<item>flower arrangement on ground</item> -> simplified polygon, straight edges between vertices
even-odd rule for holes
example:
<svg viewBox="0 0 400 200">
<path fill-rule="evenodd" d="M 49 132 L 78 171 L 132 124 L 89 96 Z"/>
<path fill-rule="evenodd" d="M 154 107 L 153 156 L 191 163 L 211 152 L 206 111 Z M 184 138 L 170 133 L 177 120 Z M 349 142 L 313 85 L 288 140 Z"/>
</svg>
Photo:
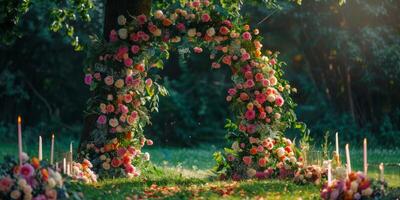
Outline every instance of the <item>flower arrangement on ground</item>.
<svg viewBox="0 0 400 200">
<path fill-rule="evenodd" d="M 69 196 L 63 182 L 61 174 L 51 167 L 40 161 L 34 157 L 30 158 L 23 152 L 23 163 L 20 164 L 10 156 L 5 157 L 4 161 L 1 165 L 0 170 L 0 198 L 5 200 L 9 199 L 38 200 L 46 200 L 65 199 Z"/>
<path fill-rule="evenodd" d="M 73 162 L 73 164 L 71 176 L 73 180 L 76 180 L 81 181 L 85 183 L 93 183 L 97 182 L 97 175 L 90 169 L 94 166 L 92 164 L 89 160 L 85 159 L 84 159 L 82 163 Z"/>
<path fill-rule="evenodd" d="M 380 181 L 375 181 L 370 179 L 361 172 L 351 172 L 348 176 L 345 168 L 340 167 L 336 169 L 336 178 L 331 184 L 325 183 L 321 191 L 321 198 L 324 199 L 336 200 L 343 199 L 345 200 L 377 198 L 378 199 L 384 195 L 384 191 L 387 183 Z"/>
</svg>

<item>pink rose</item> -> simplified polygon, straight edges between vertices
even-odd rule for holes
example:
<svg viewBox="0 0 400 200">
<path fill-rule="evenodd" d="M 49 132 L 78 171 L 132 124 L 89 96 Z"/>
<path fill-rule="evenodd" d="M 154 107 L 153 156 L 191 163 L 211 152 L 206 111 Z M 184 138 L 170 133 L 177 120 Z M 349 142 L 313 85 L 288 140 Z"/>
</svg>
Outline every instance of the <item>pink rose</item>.
<svg viewBox="0 0 400 200">
<path fill-rule="evenodd" d="M 106 85 L 110 86 L 113 85 L 114 81 L 112 76 L 109 76 L 105 77 L 104 81 Z"/>
<path fill-rule="evenodd" d="M 129 125 L 133 125 L 135 122 L 136 118 L 130 115 L 127 117 L 127 122 Z"/>
<path fill-rule="evenodd" d="M 222 35 L 227 35 L 229 33 L 229 29 L 225 26 L 221 26 L 219 30 L 219 33 Z"/>
<path fill-rule="evenodd" d="M 113 118 L 109 120 L 109 125 L 114 128 L 118 126 L 119 124 L 117 119 Z"/>
<path fill-rule="evenodd" d="M 247 165 L 250 165 L 252 162 L 252 158 L 249 156 L 245 156 L 242 158 L 243 162 Z"/>
<path fill-rule="evenodd" d="M 125 94 L 124 96 L 124 100 L 126 103 L 130 103 L 132 100 L 132 95 L 128 94 Z"/>
<path fill-rule="evenodd" d="M 140 48 L 138 45 L 132 45 L 131 47 L 131 51 L 133 54 L 137 54 L 139 52 Z"/>
<path fill-rule="evenodd" d="M 9 177 L 4 177 L 0 179 L 0 191 L 3 193 L 8 193 L 10 191 L 13 184 L 13 180 Z"/>
<path fill-rule="evenodd" d="M 200 47 L 194 47 L 193 49 L 195 53 L 202 53 L 203 49 Z"/>
<path fill-rule="evenodd" d="M 245 74 L 245 78 L 248 79 L 253 79 L 253 75 L 251 71 L 246 71 Z"/>
<path fill-rule="evenodd" d="M 257 151 L 259 152 L 263 152 L 264 151 L 264 147 L 260 145 L 260 146 L 257 147 Z"/>
<path fill-rule="evenodd" d="M 104 125 L 105 124 L 107 119 L 105 115 L 100 115 L 97 120 L 97 123 L 101 125 Z"/>
<path fill-rule="evenodd" d="M 211 19 L 210 15 L 206 13 L 202 15 L 201 18 L 202 22 L 209 22 Z"/>
<path fill-rule="evenodd" d="M 119 147 L 117 150 L 117 155 L 120 157 L 122 157 L 126 154 L 127 150 L 127 149 L 123 147 Z"/>
<path fill-rule="evenodd" d="M 249 121 L 254 119 L 256 115 L 255 116 L 255 111 L 253 110 L 247 110 L 245 114 L 246 119 Z"/>
<path fill-rule="evenodd" d="M 244 53 L 243 53 L 241 57 L 241 61 L 245 61 L 250 59 L 250 54 L 246 52 Z"/>
<path fill-rule="evenodd" d="M 153 141 L 149 139 L 147 139 L 146 142 L 147 145 L 149 146 L 153 145 Z"/>
<path fill-rule="evenodd" d="M 176 26 L 178 30 L 183 31 L 185 30 L 185 25 L 182 23 L 178 23 Z"/>
<path fill-rule="evenodd" d="M 113 166 L 115 168 L 119 167 L 122 163 L 123 162 L 119 159 L 115 157 L 114 157 L 111 162 L 111 166 Z"/>
<path fill-rule="evenodd" d="M 93 78 L 91 74 L 86 74 L 84 80 L 85 84 L 89 85 L 93 82 L 92 81 Z"/>
<path fill-rule="evenodd" d="M 129 112 L 129 111 L 128 107 L 122 104 L 119 104 L 119 109 L 121 112 L 121 113 L 125 114 Z"/>
<path fill-rule="evenodd" d="M 133 62 L 134 61 L 130 58 L 126 58 L 128 59 L 124 59 L 124 63 L 126 67 L 128 67 L 132 66 Z"/>
<path fill-rule="evenodd" d="M 248 133 L 251 134 L 255 133 L 256 131 L 256 125 L 252 124 L 248 124 L 246 128 Z"/>
<path fill-rule="evenodd" d="M 109 35 L 109 38 L 110 42 L 114 42 L 118 40 L 118 35 L 117 31 L 113 30 L 112 29 Z"/>
<path fill-rule="evenodd" d="M 139 37 L 140 38 L 138 34 L 132 33 L 130 36 L 130 40 L 135 42 L 139 41 Z"/>
<path fill-rule="evenodd" d="M 266 117 L 266 112 L 260 112 L 259 117 L 259 119 L 265 119 Z"/>
<path fill-rule="evenodd" d="M 262 80 L 262 84 L 265 88 L 266 87 L 270 86 L 270 81 L 268 79 L 264 79 Z"/>
<path fill-rule="evenodd" d="M 228 161 L 232 162 L 233 160 L 234 162 L 235 158 L 232 154 L 228 154 L 227 157 Z"/>
<path fill-rule="evenodd" d="M 130 164 L 126 164 L 128 165 L 125 165 L 125 173 L 129 174 L 133 174 L 136 170 L 134 166 Z"/>
<path fill-rule="evenodd" d="M 107 112 L 110 113 L 114 112 L 115 110 L 114 106 L 112 104 L 108 104 L 106 107 Z"/>
<path fill-rule="evenodd" d="M 34 174 L 34 170 L 33 166 L 27 163 L 23 165 L 22 166 L 20 170 L 20 175 L 24 177 L 26 179 L 30 179 Z"/>
<path fill-rule="evenodd" d="M 93 75 L 96 80 L 101 80 L 101 74 L 97 72 L 98 73 L 96 73 Z"/>
<path fill-rule="evenodd" d="M 258 143 L 258 139 L 253 137 L 249 137 L 249 141 L 251 144 Z"/>
<path fill-rule="evenodd" d="M 284 104 L 284 100 L 281 96 L 277 96 L 275 100 L 275 104 L 280 107 Z"/>
<path fill-rule="evenodd" d="M 266 100 L 266 95 L 262 93 L 257 95 L 256 94 L 256 99 L 258 103 L 263 104 Z"/>
<path fill-rule="evenodd" d="M 137 16 L 137 20 L 140 25 L 142 25 L 146 23 L 147 22 L 147 18 L 146 15 L 142 14 L 142 15 Z"/>
<path fill-rule="evenodd" d="M 252 38 L 251 33 L 247 32 L 245 32 L 242 34 L 242 38 L 245 40 L 251 40 Z"/>
<path fill-rule="evenodd" d="M 125 79 L 125 81 L 126 85 L 131 86 L 133 84 L 134 80 L 132 76 L 127 76 Z"/>
<path fill-rule="evenodd" d="M 275 65 L 276 64 L 276 60 L 275 59 L 271 59 L 269 62 L 270 65 Z"/>
<path fill-rule="evenodd" d="M 237 91 L 235 90 L 237 89 L 231 88 L 228 90 L 228 94 L 232 96 L 235 95 Z"/>
<path fill-rule="evenodd" d="M 220 64 L 216 62 L 213 62 L 212 64 L 212 68 L 216 69 L 220 68 Z"/>
<path fill-rule="evenodd" d="M 251 79 L 250 79 L 246 81 L 246 84 L 247 88 L 251 88 L 255 86 L 255 84 L 253 80 Z"/>
<path fill-rule="evenodd" d="M 232 25 L 231 21 L 227 20 L 225 20 L 221 23 L 223 24 L 229 28 L 233 27 L 232 26 Z"/>
</svg>

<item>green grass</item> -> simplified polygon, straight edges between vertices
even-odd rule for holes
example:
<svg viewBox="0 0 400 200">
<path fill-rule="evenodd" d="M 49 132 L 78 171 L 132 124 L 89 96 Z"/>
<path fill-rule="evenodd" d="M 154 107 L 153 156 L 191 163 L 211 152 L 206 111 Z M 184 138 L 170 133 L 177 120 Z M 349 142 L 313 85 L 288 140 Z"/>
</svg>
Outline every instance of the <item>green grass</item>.
<svg viewBox="0 0 400 200">
<path fill-rule="evenodd" d="M 154 198 L 161 197 L 165 199 L 195 199 L 199 198 L 208 199 L 219 199 L 224 196 L 227 199 L 243 199 L 247 197 L 251 199 L 257 199 L 262 196 L 266 199 L 319 199 L 319 187 L 311 185 L 296 185 L 289 181 L 269 180 L 258 181 L 254 180 L 249 180 L 240 182 L 222 181 L 217 181 L 210 170 L 214 163 L 212 158 L 212 154 L 220 149 L 212 145 L 205 145 L 195 148 L 177 148 L 149 147 L 144 150 L 150 152 L 152 162 L 156 167 L 148 171 L 144 171 L 143 176 L 133 179 L 124 179 L 124 178 L 104 180 L 92 185 L 83 185 L 79 183 L 72 183 L 71 187 L 76 190 L 80 190 L 85 199 L 135 199 L 135 197 L 147 197 Z M 370 150 L 368 159 L 370 164 L 369 171 L 369 176 L 373 178 L 378 178 L 378 170 L 377 166 L 380 162 L 387 163 L 400 163 L 400 151 L 380 150 Z M 385 179 L 389 182 L 389 186 L 399 188 L 400 186 L 400 167 L 385 167 Z M 362 170 L 362 151 L 358 150 L 351 151 L 352 163 L 353 170 Z M 17 152 L 17 148 L 15 144 L 0 144 L 0 156 Z M 62 155 L 62 152 L 68 150 L 68 144 L 56 144 L 57 150 L 56 155 Z M 31 155 L 37 155 L 36 144 L 29 144 L 30 149 L 26 143 L 25 147 Z M 49 156 L 48 152 L 49 146 L 46 145 L 44 154 L 45 158 Z"/>
</svg>

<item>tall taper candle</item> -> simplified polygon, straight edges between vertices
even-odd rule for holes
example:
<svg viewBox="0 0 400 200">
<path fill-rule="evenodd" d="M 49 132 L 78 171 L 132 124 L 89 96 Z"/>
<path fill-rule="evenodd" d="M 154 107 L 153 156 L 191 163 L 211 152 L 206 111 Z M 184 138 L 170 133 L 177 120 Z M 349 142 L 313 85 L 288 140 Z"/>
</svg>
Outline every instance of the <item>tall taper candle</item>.
<svg viewBox="0 0 400 200">
<path fill-rule="evenodd" d="M 364 175 L 367 176 L 368 165 L 367 158 L 367 139 L 365 138 L 363 142 L 363 148 L 364 164 Z"/>
<path fill-rule="evenodd" d="M 21 116 L 18 116 L 17 123 L 18 121 L 18 143 L 19 153 L 18 151 L 19 164 L 22 165 L 22 151 L 23 153 L 22 144 L 22 132 L 21 125 L 22 121 Z"/>
<path fill-rule="evenodd" d="M 349 148 L 349 144 L 346 144 L 345 148 L 346 154 L 347 168 L 347 172 L 348 174 L 351 173 L 351 166 L 350 157 Z"/>
<path fill-rule="evenodd" d="M 39 150 L 38 155 L 39 160 L 40 162 L 43 158 L 42 151 L 42 138 L 43 137 L 39 136 L 39 147 L 38 152 Z"/>
<path fill-rule="evenodd" d="M 332 161 L 330 160 L 328 160 L 328 167 L 327 165 L 328 171 L 328 186 L 330 186 L 332 182 L 332 163 L 331 165 Z"/>
<path fill-rule="evenodd" d="M 379 166 L 380 172 L 380 181 L 382 181 L 383 183 L 384 179 L 384 164 L 382 163 L 381 162 Z"/>
<path fill-rule="evenodd" d="M 335 135 L 336 143 L 336 152 L 338 155 L 339 156 L 340 156 L 339 151 L 339 140 L 338 133 L 337 131 Z"/>
<path fill-rule="evenodd" d="M 51 146 L 50 159 L 50 163 L 52 166 L 54 159 L 54 134 L 52 134 Z"/>
<path fill-rule="evenodd" d="M 66 172 L 66 158 L 63 158 L 63 174 L 67 173 Z"/>
</svg>

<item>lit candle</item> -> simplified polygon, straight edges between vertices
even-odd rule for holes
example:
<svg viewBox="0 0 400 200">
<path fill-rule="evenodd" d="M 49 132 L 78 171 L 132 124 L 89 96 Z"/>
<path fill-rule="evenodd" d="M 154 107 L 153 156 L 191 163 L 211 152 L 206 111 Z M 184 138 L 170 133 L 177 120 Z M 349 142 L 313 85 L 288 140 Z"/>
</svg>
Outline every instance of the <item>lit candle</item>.
<svg viewBox="0 0 400 200">
<path fill-rule="evenodd" d="M 53 164 L 54 156 L 54 134 L 52 134 L 51 146 L 50 159 L 50 164 L 52 165 Z"/>
<path fill-rule="evenodd" d="M 339 140 L 338 133 L 337 131 L 335 135 L 336 143 L 336 152 L 338 156 L 340 156 L 339 151 Z"/>
<path fill-rule="evenodd" d="M 350 157 L 349 148 L 349 144 L 346 144 L 345 148 L 346 154 L 347 168 L 348 175 L 350 172 L 351 174 L 351 166 Z"/>
<path fill-rule="evenodd" d="M 42 155 L 42 138 L 43 137 L 39 136 L 39 149 L 38 156 L 40 162 L 43 158 Z"/>
<path fill-rule="evenodd" d="M 63 158 L 63 174 L 67 173 L 66 172 L 66 158 Z"/>
<path fill-rule="evenodd" d="M 22 124 L 21 116 L 18 116 L 18 120 L 17 118 L 18 124 L 18 145 L 19 151 L 18 155 L 19 159 L 19 164 L 22 165 L 22 151 L 23 153 L 22 144 L 22 135 L 21 122 Z"/>
<path fill-rule="evenodd" d="M 332 182 L 332 169 L 331 162 L 333 161 L 329 160 L 328 161 L 328 167 L 327 165 L 328 171 L 328 186 L 330 186 Z"/>
<path fill-rule="evenodd" d="M 70 146 L 70 150 L 71 156 L 73 159 L 73 143 L 71 141 Z"/>
<path fill-rule="evenodd" d="M 365 138 L 363 142 L 363 148 L 364 164 L 364 174 L 366 177 L 368 168 L 367 155 L 367 139 Z"/>
<path fill-rule="evenodd" d="M 380 172 L 380 179 L 383 183 L 384 179 L 384 164 L 382 163 L 381 162 L 379 166 Z"/>
</svg>

